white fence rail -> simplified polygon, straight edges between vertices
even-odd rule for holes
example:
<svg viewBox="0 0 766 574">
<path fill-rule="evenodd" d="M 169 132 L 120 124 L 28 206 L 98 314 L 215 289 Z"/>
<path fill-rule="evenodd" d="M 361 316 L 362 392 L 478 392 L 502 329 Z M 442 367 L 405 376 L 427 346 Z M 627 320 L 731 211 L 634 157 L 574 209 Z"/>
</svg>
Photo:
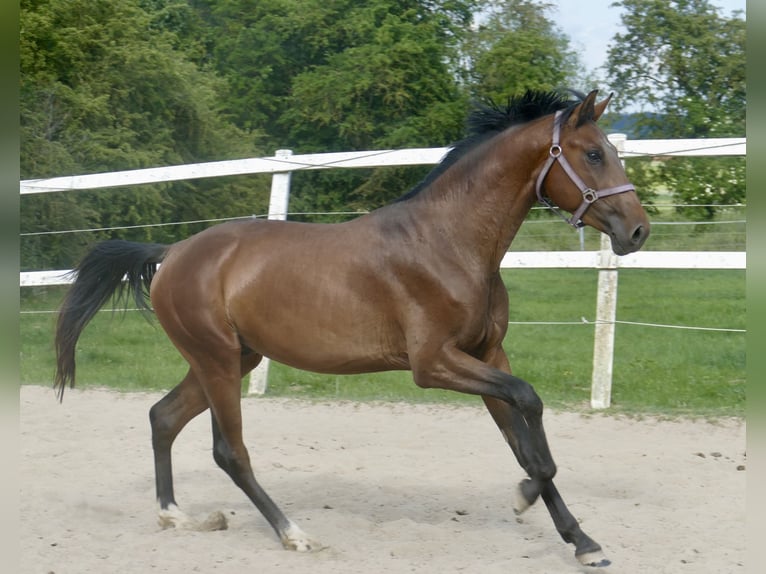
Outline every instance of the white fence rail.
<svg viewBox="0 0 766 574">
<path fill-rule="evenodd" d="M 114 187 L 232 175 L 273 173 L 269 213 L 269 219 L 285 219 L 288 212 L 290 176 L 293 171 L 339 168 L 353 168 L 436 164 L 450 148 L 413 148 L 415 149 L 294 155 L 290 150 L 278 150 L 273 157 L 244 159 L 95 174 L 20 181 L 20 194 L 31 194 Z M 591 404 L 593 408 L 606 408 L 610 405 L 618 268 L 731 269 L 746 269 L 746 256 L 745 252 L 640 252 L 621 257 L 612 254 L 607 237 L 602 237 L 601 251 L 534 252 L 508 252 L 502 260 L 501 268 L 588 268 L 599 269 L 596 325 L 594 347 Z M 610 138 L 619 149 L 622 158 L 658 156 L 746 156 L 746 138 L 732 138 L 661 140 L 627 140 L 623 134 L 611 134 Z M 60 285 L 71 282 L 70 270 L 46 270 L 20 273 L 20 286 Z M 267 386 L 268 360 L 264 360 L 251 375 L 249 393 L 262 394 Z"/>
<path fill-rule="evenodd" d="M 234 175 L 262 173 L 282 173 L 305 170 L 437 164 L 449 149 L 445 148 L 416 148 L 400 150 L 389 150 L 293 155 L 287 150 L 280 150 L 272 157 L 222 161 L 96 174 L 68 176 L 44 179 L 25 180 L 20 182 L 20 194 L 28 194 L 114 187 Z M 621 140 L 621 154 L 623 158 L 654 156 L 746 156 L 746 138 L 711 138 L 706 139 L 650 140 Z M 625 137 L 614 133 L 609 139 L 618 140 Z"/>
<path fill-rule="evenodd" d="M 547 252 L 508 252 L 501 261 L 501 268 L 529 269 L 534 268 L 609 269 L 643 268 L 648 269 L 746 269 L 746 252 L 711 251 L 707 252 L 679 252 L 655 251 L 639 252 L 624 256 L 615 256 L 613 261 L 604 262 L 602 251 L 551 251 Z M 72 270 L 25 271 L 20 273 L 20 287 L 65 285 L 72 282 L 71 274 Z"/>
</svg>

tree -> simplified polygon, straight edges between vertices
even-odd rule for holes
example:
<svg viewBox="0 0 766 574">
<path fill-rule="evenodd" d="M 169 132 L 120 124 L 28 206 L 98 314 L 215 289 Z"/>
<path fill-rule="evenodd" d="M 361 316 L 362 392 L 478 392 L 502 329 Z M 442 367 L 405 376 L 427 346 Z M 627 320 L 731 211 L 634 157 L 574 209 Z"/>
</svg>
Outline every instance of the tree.
<svg viewBox="0 0 766 574">
<path fill-rule="evenodd" d="M 198 69 L 173 47 L 174 39 L 170 33 L 157 32 L 146 34 L 153 26 L 151 15 L 142 10 L 135 0 L 117 3 L 106 0 L 49 0 L 40 2 L 22 1 L 21 24 L 21 68 L 23 171 L 35 176 L 48 175 L 45 160 L 34 148 L 41 141 L 67 155 L 72 166 L 83 170 L 125 169 L 207 158 L 233 135 L 215 116 L 216 80 Z"/>
<path fill-rule="evenodd" d="M 745 132 L 746 88 L 745 77 L 745 23 L 739 12 L 724 18 L 708 0 L 622 0 L 614 3 L 623 8 L 622 22 L 626 32 L 616 35 L 609 53 L 607 68 L 612 86 L 620 95 L 616 107 L 637 106 L 656 113 L 644 114 L 640 125 L 649 137 L 668 138 L 743 137 Z M 740 203 L 745 199 L 744 159 L 740 158 L 676 158 L 657 165 L 655 181 L 660 181 L 669 188 L 680 202 L 706 205 Z M 707 218 L 715 215 L 715 207 L 693 211 Z M 642 177 L 652 172 L 644 164 Z"/>
<path fill-rule="evenodd" d="M 471 42 L 467 45 L 468 74 L 471 94 L 478 98 L 490 98 L 501 103 L 512 95 L 522 93 L 528 89 L 547 90 L 559 89 L 568 87 L 579 88 L 573 83 L 581 71 L 577 55 L 571 50 L 568 39 L 545 14 L 553 8 L 552 3 L 533 0 L 495 0 L 485 6 L 486 20 L 476 29 Z"/>
<path fill-rule="evenodd" d="M 81 173 L 89 173 L 239 157 L 253 150 L 243 133 L 222 118 L 215 105 L 221 82 L 212 74 L 202 70 L 176 47 L 182 44 L 174 32 L 163 29 L 160 21 L 142 8 L 140 0 L 113 2 L 109 0 L 23 0 L 21 4 L 21 171 L 23 179 Z M 188 203 L 177 201 L 182 185 L 169 184 L 121 190 L 23 196 L 21 222 L 23 231 L 111 227 L 117 220 L 123 226 L 176 220 L 178 213 L 188 209 Z M 24 266 L 72 265 L 89 240 L 81 236 L 34 236 L 23 240 Z M 200 183 L 206 216 L 216 209 L 218 216 L 230 215 L 231 202 L 222 201 L 216 190 L 231 183 Z M 146 228 L 139 231 L 100 232 L 89 238 L 121 237 L 171 241 L 175 236 L 166 229 Z"/>
<path fill-rule="evenodd" d="M 460 136 L 467 103 L 458 86 L 459 44 L 469 25 L 475 0 L 258 0 L 201 0 L 204 17 L 210 24 L 210 49 L 217 72 L 226 79 L 228 87 L 223 104 L 228 115 L 242 130 L 261 129 L 264 133 L 261 143 L 272 150 L 289 147 L 298 153 L 374 149 L 393 147 L 445 145 Z M 292 181 L 291 206 L 294 211 L 321 211 L 376 207 L 405 192 L 423 175 L 423 169 L 393 169 L 366 171 L 296 173 Z"/>
<path fill-rule="evenodd" d="M 458 41 L 471 15 L 465 6 L 453 17 L 441 7 L 447 2 L 417 2 L 376 0 L 372 2 L 357 3 L 344 15 L 342 26 L 354 31 L 353 40 L 327 56 L 326 61 L 303 71 L 294 78 L 287 108 L 280 122 L 292 141 L 300 141 L 311 150 L 355 150 L 439 146 L 448 144 L 461 137 L 467 101 L 457 82 L 459 56 Z M 348 208 L 373 208 L 388 202 L 400 195 L 422 178 L 427 169 L 415 168 L 388 168 L 350 174 L 306 174 L 300 181 L 312 187 L 344 181 L 352 186 L 341 200 Z"/>
</svg>

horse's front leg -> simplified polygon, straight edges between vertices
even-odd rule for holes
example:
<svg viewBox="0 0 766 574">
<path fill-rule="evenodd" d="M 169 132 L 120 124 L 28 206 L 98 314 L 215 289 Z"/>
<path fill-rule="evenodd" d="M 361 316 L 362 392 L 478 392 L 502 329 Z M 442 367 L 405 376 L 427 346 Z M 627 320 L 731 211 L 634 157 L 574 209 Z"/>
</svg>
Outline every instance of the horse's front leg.
<svg viewBox="0 0 766 574">
<path fill-rule="evenodd" d="M 564 541 L 575 545 L 575 555 L 582 564 L 589 566 L 606 566 L 611 563 L 605 556 L 600 545 L 583 532 L 574 516 L 570 512 L 554 484 L 552 478 L 541 476 L 534 460 L 530 460 L 525 453 L 533 442 L 533 434 L 546 443 L 545 450 L 550 457 L 550 453 L 542 426 L 542 418 L 529 420 L 511 403 L 488 396 L 482 396 L 486 406 L 515 455 L 519 463 L 525 470 L 530 478 L 523 480 L 518 487 L 514 508 L 517 514 L 522 514 L 541 494 L 557 530 Z M 499 369 L 510 374 L 510 366 L 503 350 L 499 349 L 490 357 L 490 362 Z"/>
<path fill-rule="evenodd" d="M 530 478 L 523 480 L 518 487 L 514 504 L 515 513 L 521 514 L 541 495 L 547 507 L 557 530 L 565 542 L 574 544 L 576 557 L 585 566 L 606 566 L 611 563 L 605 556 L 600 545 L 583 532 L 574 516 L 570 512 L 554 484 L 552 478 L 540 477 L 535 464 L 526 459 L 520 446 L 529 440 L 530 431 L 529 427 L 519 430 L 524 425 L 515 423 L 522 417 L 509 404 L 490 397 L 483 397 L 485 403 L 520 464 L 528 474 Z"/>
<path fill-rule="evenodd" d="M 511 374 L 509 364 L 501 348 L 490 354 L 487 362 L 481 361 L 453 347 L 444 347 L 434 352 L 411 355 L 413 362 L 413 374 L 417 385 L 426 388 L 442 388 L 482 396 L 495 421 L 530 479 L 521 483 L 520 494 L 526 502 L 516 509 L 523 511 L 541 494 L 558 531 L 564 540 L 575 545 L 575 555 L 581 563 L 591 566 L 607 566 L 610 562 L 605 557 L 599 545 L 582 532 L 576 520 L 569 511 L 552 482 L 556 469 L 545 435 L 542 422 L 542 401 L 529 383 Z"/>
</svg>

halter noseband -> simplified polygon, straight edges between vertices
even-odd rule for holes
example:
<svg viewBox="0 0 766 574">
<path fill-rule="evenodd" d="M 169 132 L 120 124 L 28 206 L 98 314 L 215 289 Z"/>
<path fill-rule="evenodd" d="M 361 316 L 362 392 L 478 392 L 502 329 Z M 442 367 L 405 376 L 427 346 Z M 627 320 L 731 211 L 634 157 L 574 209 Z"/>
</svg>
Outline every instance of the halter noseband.
<svg viewBox="0 0 766 574">
<path fill-rule="evenodd" d="M 539 201 L 561 217 L 575 228 L 583 227 L 582 216 L 592 203 L 601 198 L 629 191 L 635 191 L 634 186 L 629 183 L 614 187 L 596 191 L 586 185 L 576 173 L 565 157 L 560 142 L 560 117 L 563 111 L 557 111 L 554 118 L 554 124 L 552 142 L 547 160 L 542 169 L 536 181 L 536 194 Z M 557 161 L 582 193 L 583 201 L 571 217 L 567 218 L 565 214 L 547 198 L 542 195 L 542 185 L 552 166 Z"/>
</svg>

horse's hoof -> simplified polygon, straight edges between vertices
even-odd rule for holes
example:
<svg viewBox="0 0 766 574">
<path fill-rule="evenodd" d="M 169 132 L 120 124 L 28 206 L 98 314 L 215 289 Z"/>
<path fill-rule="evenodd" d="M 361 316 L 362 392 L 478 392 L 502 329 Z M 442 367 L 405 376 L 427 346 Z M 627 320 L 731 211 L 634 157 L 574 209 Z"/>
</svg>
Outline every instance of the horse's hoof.
<svg viewBox="0 0 766 574">
<path fill-rule="evenodd" d="M 517 486 L 513 495 L 513 508 L 514 512 L 517 516 L 523 513 L 536 501 L 539 493 L 530 479 L 523 479 Z"/>
<path fill-rule="evenodd" d="M 323 545 L 309 536 L 296 525 L 291 522 L 289 527 L 281 534 L 280 538 L 285 549 L 301 552 L 314 552 L 324 549 Z"/>
<path fill-rule="evenodd" d="M 176 505 L 172 504 L 164 509 L 161 508 L 158 514 L 158 523 L 162 529 L 176 528 L 177 529 L 196 530 L 198 526 L 197 522 L 182 511 Z"/>
<path fill-rule="evenodd" d="M 588 552 L 575 556 L 582 565 L 590 567 L 606 567 L 610 565 L 611 561 L 607 559 L 602 551 L 598 550 L 592 552 Z"/>
<path fill-rule="evenodd" d="M 529 508 L 530 504 L 523 495 L 520 487 L 517 487 L 514 493 L 513 506 L 513 510 L 516 515 L 521 515 Z"/>
</svg>

